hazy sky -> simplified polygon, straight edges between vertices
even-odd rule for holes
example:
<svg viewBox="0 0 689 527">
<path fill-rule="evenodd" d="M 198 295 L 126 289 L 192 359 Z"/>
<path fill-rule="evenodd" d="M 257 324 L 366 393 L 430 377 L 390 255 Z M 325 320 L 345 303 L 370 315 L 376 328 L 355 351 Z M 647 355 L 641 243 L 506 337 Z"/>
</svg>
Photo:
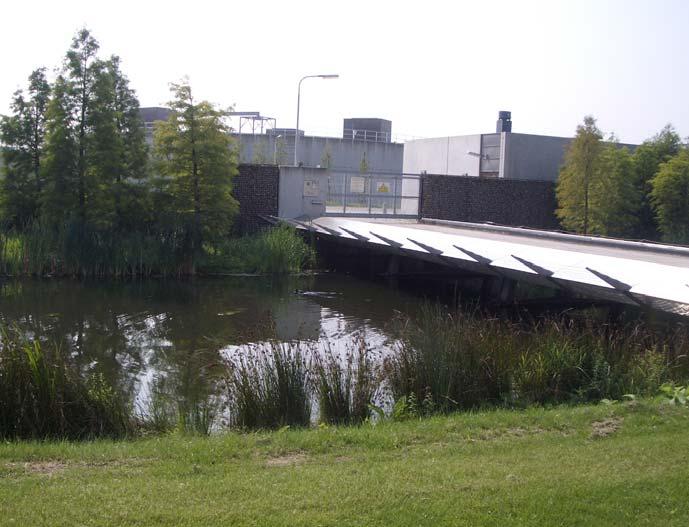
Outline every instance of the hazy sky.
<svg viewBox="0 0 689 527">
<path fill-rule="evenodd" d="M 302 86 L 301 127 L 311 134 L 339 134 L 344 117 L 382 117 L 393 121 L 393 135 L 428 137 L 493 131 L 498 110 L 512 110 L 513 132 L 570 136 L 585 114 L 594 114 L 604 132 L 615 132 L 622 142 L 640 142 L 671 121 L 683 137 L 689 134 L 689 0 L 632 1 L 418 1 L 224 1 L 56 1 L 5 1 L 0 9 L 1 31 L 0 113 L 8 112 L 10 97 L 36 66 L 58 67 L 75 31 L 85 25 L 101 43 L 102 55 L 117 54 L 143 106 L 162 105 L 169 99 L 168 84 L 187 74 L 197 95 L 219 104 L 275 117 L 279 127 L 295 126 L 297 81 L 306 74 L 339 73 L 340 80 L 307 80 Z"/>
</svg>

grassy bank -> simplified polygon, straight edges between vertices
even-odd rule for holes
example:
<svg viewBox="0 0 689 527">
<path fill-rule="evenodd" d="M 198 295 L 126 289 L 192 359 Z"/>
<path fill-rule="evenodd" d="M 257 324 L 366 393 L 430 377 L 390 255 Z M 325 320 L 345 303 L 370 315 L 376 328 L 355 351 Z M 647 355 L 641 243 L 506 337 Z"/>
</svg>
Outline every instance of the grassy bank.
<svg viewBox="0 0 689 527">
<path fill-rule="evenodd" d="M 689 429 L 689 409 L 646 400 L 626 404 L 490 411 L 350 427 L 330 427 L 245 434 L 233 433 L 207 438 L 172 435 L 127 442 L 0 443 L 0 525 L 388 525 L 403 526 L 434 525 L 686 525 L 689 520 L 689 479 L 686 440 Z"/>
<path fill-rule="evenodd" d="M 215 245 L 204 245 L 202 253 L 192 258 L 186 245 L 188 241 L 181 230 L 122 233 L 117 234 L 83 230 L 68 225 L 58 229 L 36 223 L 21 231 L 0 231 L 0 275 L 15 276 L 125 277 L 132 276 L 177 276 L 195 273 L 246 273 L 275 274 L 298 273 L 315 262 L 315 252 L 291 227 L 281 225 L 251 236 L 231 238 Z"/>
</svg>

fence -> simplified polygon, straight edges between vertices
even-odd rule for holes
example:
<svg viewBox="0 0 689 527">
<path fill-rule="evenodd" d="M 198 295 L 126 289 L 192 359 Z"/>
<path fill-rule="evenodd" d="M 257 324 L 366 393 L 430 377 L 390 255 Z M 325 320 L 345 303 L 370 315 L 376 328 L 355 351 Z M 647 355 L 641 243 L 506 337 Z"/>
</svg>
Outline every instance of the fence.
<svg viewBox="0 0 689 527">
<path fill-rule="evenodd" d="M 392 216 L 399 217 L 418 217 L 421 186 L 420 176 L 404 175 L 374 174 L 364 174 L 340 172 L 331 172 L 328 177 L 328 188 L 326 204 L 326 215 Z"/>
</svg>

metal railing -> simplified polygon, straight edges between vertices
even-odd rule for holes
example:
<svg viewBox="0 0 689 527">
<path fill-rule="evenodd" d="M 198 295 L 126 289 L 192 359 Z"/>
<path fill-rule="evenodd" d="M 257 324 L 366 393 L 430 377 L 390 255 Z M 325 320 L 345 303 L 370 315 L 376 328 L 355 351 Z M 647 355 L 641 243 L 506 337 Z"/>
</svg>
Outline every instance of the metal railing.
<svg viewBox="0 0 689 527">
<path fill-rule="evenodd" d="M 421 186 L 420 176 L 388 174 L 363 174 L 344 172 L 331 172 L 328 178 L 328 190 L 326 204 L 326 215 L 388 216 L 401 217 L 418 217 Z"/>
<path fill-rule="evenodd" d="M 343 134 L 343 139 L 368 142 L 382 142 L 387 143 L 391 142 L 391 136 L 390 132 L 360 129 L 344 129 Z"/>
</svg>

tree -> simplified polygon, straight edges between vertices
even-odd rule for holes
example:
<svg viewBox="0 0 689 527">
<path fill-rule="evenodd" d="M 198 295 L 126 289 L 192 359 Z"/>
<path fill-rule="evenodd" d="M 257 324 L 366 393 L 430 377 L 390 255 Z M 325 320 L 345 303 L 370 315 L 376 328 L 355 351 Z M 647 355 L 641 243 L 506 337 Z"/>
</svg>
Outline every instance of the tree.
<svg viewBox="0 0 689 527">
<path fill-rule="evenodd" d="M 147 150 L 143 128 L 139 112 L 139 104 L 134 92 L 129 87 L 128 80 L 121 71 L 119 57 L 114 56 L 105 62 L 95 79 L 90 103 L 92 108 L 87 119 L 86 186 L 88 202 L 87 218 L 90 224 L 100 228 L 127 231 L 139 226 L 145 221 L 147 210 L 146 202 Z"/>
<path fill-rule="evenodd" d="M 641 206 L 641 194 L 635 184 L 632 157 L 628 149 L 617 145 L 617 139 L 613 136 L 602 146 L 597 164 L 596 173 L 591 184 L 590 211 L 590 232 L 615 237 L 632 237 L 638 228 L 638 213 Z"/>
<path fill-rule="evenodd" d="M 93 98 L 96 87 L 103 69 L 103 63 L 97 59 L 98 43 L 85 28 L 80 30 L 73 39 L 70 49 L 66 54 L 65 70 L 70 101 L 74 106 L 70 109 L 74 112 L 77 152 L 77 190 L 78 202 L 77 215 L 82 224 L 86 224 L 87 174 L 87 145 L 89 138 L 89 125 L 93 119 L 91 114 L 94 110 Z"/>
<path fill-rule="evenodd" d="M 558 209 L 556 213 L 565 228 L 586 234 L 590 233 L 590 224 L 591 188 L 595 181 L 598 161 L 601 149 L 602 134 L 596 125 L 596 120 L 591 116 L 585 116 L 583 125 L 578 125 L 575 137 L 567 148 L 564 165 L 561 170 L 557 186 Z"/>
<path fill-rule="evenodd" d="M 43 169 L 45 184 L 41 197 L 42 209 L 42 216 L 54 224 L 68 220 L 75 209 L 78 201 L 76 190 L 77 186 L 77 160 L 78 156 L 75 138 L 74 122 L 72 116 L 72 105 L 68 92 L 67 82 L 62 76 L 58 76 L 54 85 L 52 98 L 49 105 L 47 115 L 45 159 Z"/>
<path fill-rule="evenodd" d="M 187 79 L 178 84 L 170 84 L 174 98 L 169 104 L 171 111 L 168 121 L 157 124 L 154 134 L 154 147 L 160 175 L 167 184 L 177 216 L 181 219 L 185 233 L 185 255 L 191 258 L 190 267 L 192 272 L 205 243 L 216 243 L 229 234 L 233 218 L 239 207 L 232 195 L 232 179 L 237 172 L 237 157 L 235 145 L 229 134 L 229 129 L 224 120 L 228 112 L 218 110 L 207 101 L 196 102 Z"/>
<path fill-rule="evenodd" d="M 656 217 L 664 240 L 669 242 L 680 243 L 689 243 L 689 150 L 684 148 L 674 157 L 660 165 L 659 171 L 652 181 L 651 199 L 656 213 Z"/>
<path fill-rule="evenodd" d="M 27 99 L 22 91 L 15 92 L 11 107 L 14 115 L 3 119 L 0 128 L 2 142 L 5 146 L 3 153 L 5 168 L 2 184 L 2 212 L 4 220 L 10 225 L 22 227 L 37 217 L 39 206 L 39 196 L 43 186 L 41 168 L 43 158 L 46 127 L 46 119 L 47 109 L 50 98 L 50 86 L 46 78 L 44 67 L 30 73 Z"/>
<path fill-rule="evenodd" d="M 657 174 L 661 164 L 667 161 L 679 152 L 681 144 L 680 137 L 672 126 L 668 124 L 659 133 L 636 148 L 633 156 L 635 179 L 635 183 L 641 196 L 642 201 L 639 213 L 639 221 L 635 236 L 644 239 L 657 239 L 659 235 L 659 229 L 652 201 L 653 179 Z"/>
<path fill-rule="evenodd" d="M 147 181 L 149 176 L 148 153 L 143 124 L 140 114 L 140 105 L 135 93 L 130 87 L 128 79 L 121 71 L 119 57 L 113 55 L 107 64 L 107 70 L 112 80 L 114 91 L 114 107 L 117 131 L 122 145 L 120 165 L 121 168 L 115 179 L 115 203 L 117 227 L 121 230 L 128 230 L 147 221 L 149 209 Z"/>
</svg>

